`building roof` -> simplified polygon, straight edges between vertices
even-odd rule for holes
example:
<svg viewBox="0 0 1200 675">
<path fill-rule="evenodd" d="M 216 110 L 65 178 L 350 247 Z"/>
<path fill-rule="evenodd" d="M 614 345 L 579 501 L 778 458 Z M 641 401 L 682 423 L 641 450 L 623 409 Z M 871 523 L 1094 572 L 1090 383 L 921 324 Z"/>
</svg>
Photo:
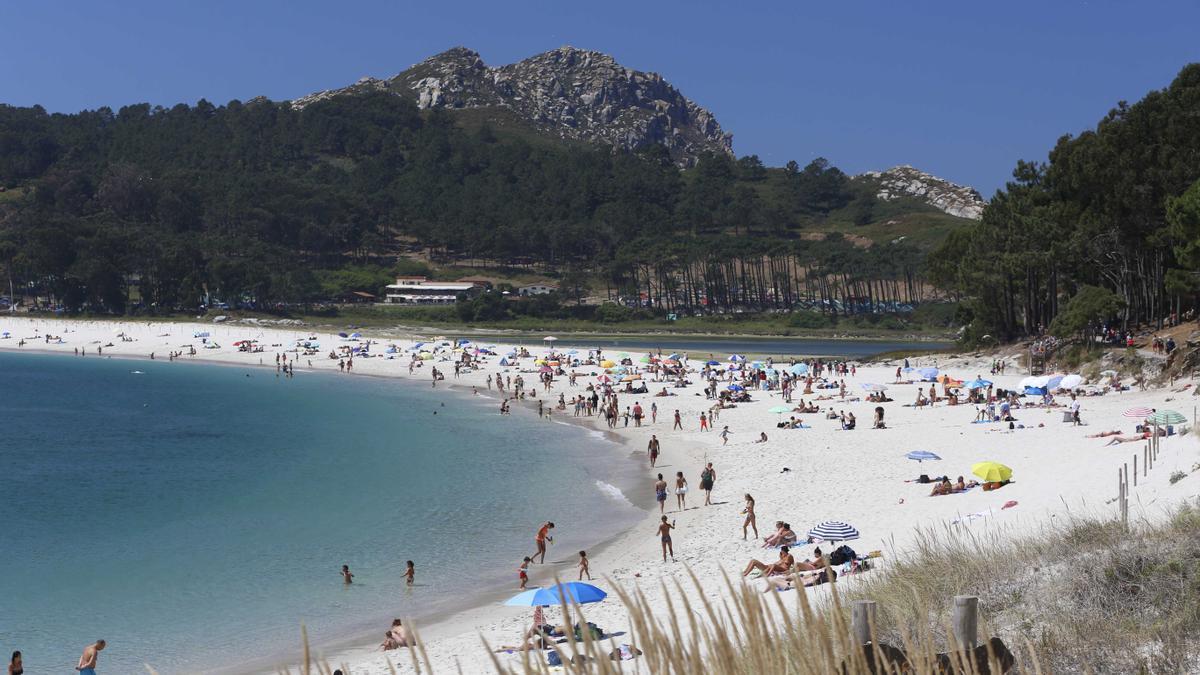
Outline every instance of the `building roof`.
<svg viewBox="0 0 1200 675">
<path fill-rule="evenodd" d="M 427 282 L 417 285 L 402 285 L 396 284 L 388 285 L 386 288 L 390 290 L 411 291 L 415 289 L 436 290 L 452 290 L 456 291 L 469 290 L 476 287 L 478 285 L 473 283 L 449 282 L 436 283 L 432 282 Z"/>
</svg>

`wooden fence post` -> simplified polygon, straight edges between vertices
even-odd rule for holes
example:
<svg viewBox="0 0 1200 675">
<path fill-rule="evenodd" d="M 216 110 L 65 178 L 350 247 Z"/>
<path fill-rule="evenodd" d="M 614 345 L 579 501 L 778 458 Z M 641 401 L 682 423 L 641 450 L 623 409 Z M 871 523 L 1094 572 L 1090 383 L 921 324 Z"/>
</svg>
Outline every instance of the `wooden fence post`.
<svg viewBox="0 0 1200 675">
<path fill-rule="evenodd" d="M 952 627 L 954 636 L 960 650 L 971 650 L 977 645 L 978 601 L 977 596 L 955 596 L 952 618 Z"/>
<path fill-rule="evenodd" d="M 1137 485 L 1138 473 L 1138 459 L 1136 454 L 1132 456 L 1133 464 L 1133 484 L 1136 488 Z M 1143 461 L 1143 470 L 1146 465 Z"/>
<path fill-rule="evenodd" d="M 877 602 L 866 600 L 858 600 L 852 605 L 851 630 L 852 637 L 857 645 L 864 645 L 872 642 L 872 628 L 875 623 L 877 606 Z"/>
</svg>

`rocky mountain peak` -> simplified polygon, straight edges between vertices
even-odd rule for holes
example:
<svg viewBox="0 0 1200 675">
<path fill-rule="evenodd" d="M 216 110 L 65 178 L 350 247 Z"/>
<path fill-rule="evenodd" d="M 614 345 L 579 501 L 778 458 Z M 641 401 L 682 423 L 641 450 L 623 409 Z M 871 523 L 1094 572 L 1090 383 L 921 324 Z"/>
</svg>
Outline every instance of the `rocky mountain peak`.
<svg viewBox="0 0 1200 675">
<path fill-rule="evenodd" d="M 454 109 L 485 108 L 506 109 L 540 131 L 566 139 L 605 144 L 631 150 L 662 144 L 680 166 L 692 166 L 705 151 L 732 155 L 732 135 L 725 133 L 710 112 L 693 103 L 658 74 L 633 70 L 620 65 L 610 54 L 564 46 L 509 65 L 488 67 L 477 52 L 457 46 L 423 61 L 387 80 L 364 78 L 349 87 L 317 93 L 292 101 L 292 106 L 301 107 L 339 94 L 381 90 L 412 98 L 421 109 L 440 108 Z"/>
<path fill-rule="evenodd" d="M 876 198 L 885 201 L 906 197 L 917 198 L 945 213 L 959 217 L 977 220 L 981 218 L 986 202 L 975 188 L 959 185 L 907 165 L 900 165 L 881 172 L 877 171 L 867 172 L 855 177 L 856 180 L 869 180 L 877 183 Z"/>
</svg>

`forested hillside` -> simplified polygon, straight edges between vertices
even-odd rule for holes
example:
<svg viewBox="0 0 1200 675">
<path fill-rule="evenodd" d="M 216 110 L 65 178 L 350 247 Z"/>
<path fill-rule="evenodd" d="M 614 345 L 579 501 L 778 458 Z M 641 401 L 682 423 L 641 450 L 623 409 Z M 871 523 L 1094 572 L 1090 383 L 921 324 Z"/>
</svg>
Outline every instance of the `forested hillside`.
<svg viewBox="0 0 1200 675">
<path fill-rule="evenodd" d="M 1173 314 L 1179 317 L 1194 311 L 1200 288 L 1200 107 L 1200 63 L 1185 67 L 1166 90 L 1152 92 L 1135 104 L 1120 103 L 1094 128 L 1075 137 L 1063 136 L 1044 163 L 1019 162 L 1010 183 L 992 199 L 979 224 L 954 232 L 931 259 L 934 281 L 970 299 L 968 340 L 988 334 L 1003 340 L 1049 328 L 1063 336 L 1093 334 L 1098 322 L 1115 319 L 1120 328 L 1146 322 L 1159 325 Z"/>
<path fill-rule="evenodd" d="M 690 312 L 791 308 L 802 302 L 849 311 L 919 300 L 929 292 L 920 279 L 923 252 L 966 221 L 946 215 L 914 198 L 878 200 L 872 182 L 852 180 L 823 160 L 769 170 L 755 157 L 702 156 L 697 167 L 682 172 L 660 146 L 633 153 L 578 143 L 553 143 L 463 120 L 445 110 L 419 110 L 411 101 L 378 91 L 328 97 L 301 107 L 261 100 L 164 108 L 139 105 L 67 115 L 0 105 L 0 264 L 20 295 L 48 297 L 69 311 L 166 311 L 195 307 L 205 295 L 260 307 L 328 298 L 331 277 L 360 268 L 386 272 L 404 253 L 502 268 L 517 265 L 569 280 L 571 289 L 599 288 L 664 310 Z"/>
</svg>

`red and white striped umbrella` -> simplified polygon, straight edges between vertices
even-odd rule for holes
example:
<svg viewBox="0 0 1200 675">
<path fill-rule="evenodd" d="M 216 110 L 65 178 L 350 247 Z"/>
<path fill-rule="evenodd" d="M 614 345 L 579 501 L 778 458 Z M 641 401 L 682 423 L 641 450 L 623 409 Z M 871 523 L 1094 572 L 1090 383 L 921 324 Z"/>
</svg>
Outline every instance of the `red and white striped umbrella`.
<svg viewBox="0 0 1200 675">
<path fill-rule="evenodd" d="M 1143 419 L 1154 413 L 1154 410 L 1146 407 L 1134 407 L 1127 410 L 1123 413 L 1123 416 L 1134 419 Z"/>
</svg>

